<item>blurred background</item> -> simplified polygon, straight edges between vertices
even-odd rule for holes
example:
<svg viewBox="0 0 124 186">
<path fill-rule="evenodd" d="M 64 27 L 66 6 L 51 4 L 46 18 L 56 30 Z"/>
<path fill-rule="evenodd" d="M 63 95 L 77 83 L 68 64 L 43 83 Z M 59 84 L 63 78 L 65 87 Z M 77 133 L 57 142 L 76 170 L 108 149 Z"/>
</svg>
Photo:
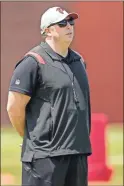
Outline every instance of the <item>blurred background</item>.
<svg viewBox="0 0 124 186">
<path fill-rule="evenodd" d="M 6 110 L 7 98 L 9 84 L 16 62 L 29 50 L 36 45 L 40 43 L 42 39 L 40 33 L 40 18 L 43 12 L 50 7 L 55 6 L 59 6 L 69 11 L 73 11 L 79 13 L 79 18 L 76 22 L 75 27 L 75 37 L 71 47 L 79 52 L 86 61 L 91 93 L 92 115 L 92 132 L 91 137 L 93 145 L 93 155 L 89 159 L 89 184 L 94 185 L 123 185 L 123 2 L 54 2 L 50 2 L 1 2 L 1 127 L 2 125 L 1 134 L 1 180 L 2 184 L 20 184 L 21 180 L 21 168 L 20 155 L 21 149 L 19 146 L 22 140 L 11 126 Z"/>
</svg>

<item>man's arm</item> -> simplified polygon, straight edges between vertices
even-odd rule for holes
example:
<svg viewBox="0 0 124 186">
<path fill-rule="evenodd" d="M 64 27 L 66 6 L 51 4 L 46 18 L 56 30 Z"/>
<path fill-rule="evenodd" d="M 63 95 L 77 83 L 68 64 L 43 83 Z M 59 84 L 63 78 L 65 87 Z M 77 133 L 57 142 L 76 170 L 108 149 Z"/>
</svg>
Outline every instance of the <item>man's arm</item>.
<svg viewBox="0 0 124 186">
<path fill-rule="evenodd" d="M 22 93 L 11 91 L 9 91 L 8 97 L 7 110 L 11 123 L 20 135 L 22 137 L 24 136 L 25 120 L 25 112 L 26 106 L 30 100 L 31 97 L 27 95 L 22 94 Z"/>
</svg>

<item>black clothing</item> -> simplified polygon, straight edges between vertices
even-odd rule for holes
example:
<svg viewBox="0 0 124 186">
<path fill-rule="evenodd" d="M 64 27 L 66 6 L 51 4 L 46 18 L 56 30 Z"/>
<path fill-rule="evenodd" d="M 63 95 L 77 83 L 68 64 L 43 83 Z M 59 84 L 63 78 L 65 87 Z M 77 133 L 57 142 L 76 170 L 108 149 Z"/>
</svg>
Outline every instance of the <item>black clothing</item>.
<svg viewBox="0 0 124 186">
<path fill-rule="evenodd" d="M 39 63 L 36 58 L 30 55 L 25 56 L 21 61 L 17 64 L 12 77 L 9 90 L 19 92 L 23 94 L 31 96 L 31 98 L 26 108 L 26 124 L 22 150 L 22 162 L 30 162 L 34 159 L 36 159 L 63 155 L 80 154 L 91 155 L 91 150 L 90 137 L 89 139 L 91 125 L 90 102 L 89 86 L 85 68 L 81 60 L 81 56 L 74 51 L 69 48 L 69 55 L 65 58 L 57 54 L 51 49 L 49 45 L 45 43 L 41 43 L 41 44 L 31 50 L 32 51 L 40 55 L 44 60 L 43 64 Z"/>
<path fill-rule="evenodd" d="M 23 162 L 22 167 L 22 186 L 88 186 L 88 172 L 87 157 L 82 155 L 69 155 L 65 156 L 61 156 L 48 158 L 35 160 L 34 162 Z"/>
</svg>

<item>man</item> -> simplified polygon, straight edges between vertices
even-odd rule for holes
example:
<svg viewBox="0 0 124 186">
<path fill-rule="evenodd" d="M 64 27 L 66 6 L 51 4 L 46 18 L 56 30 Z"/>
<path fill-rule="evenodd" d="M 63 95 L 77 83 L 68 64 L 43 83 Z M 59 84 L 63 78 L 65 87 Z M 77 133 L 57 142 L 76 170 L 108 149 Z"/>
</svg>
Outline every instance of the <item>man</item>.
<svg viewBox="0 0 124 186">
<path fill-rule="evenodd" d="M 22 154 L 21 158 L 22 162 L 22 185 L 47 186 L 87 186 L 88 182 L 88 177 L 87 156 L 91 154 L 91 147 L 89 138 L 91 125 L 90 110 L 90 100 L 88 80 L 82 57 L 76 52 L 69 48 L 74 36 L 74 22 L 79 16 L 75 13 L 68 13 L 59 7 L 54 7 L 49 9 L 42 15 L 41 22 L 41 33 L 44 38 L 45 42 L 42 42 L 26 54 L 22 60 L 17 64 L 12 77 L 9 90 L 7 110 L 11 122 L 19 134 L 23 137 Z"/>
</svg>

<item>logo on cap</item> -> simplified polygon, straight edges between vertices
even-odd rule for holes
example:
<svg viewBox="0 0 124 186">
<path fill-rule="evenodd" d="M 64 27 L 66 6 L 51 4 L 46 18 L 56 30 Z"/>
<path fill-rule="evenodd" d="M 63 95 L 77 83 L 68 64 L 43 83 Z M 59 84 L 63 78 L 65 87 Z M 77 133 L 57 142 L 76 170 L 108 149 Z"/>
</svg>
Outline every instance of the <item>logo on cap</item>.
<svg viewBox="0 0 124 186">
<path fill-rule="evenodd" d="M 64 14 L 64 10 L 63 9 L 59 7 L 60 8 L 58 8 L 55 10 L 62 14 Z"/>
</svg>

